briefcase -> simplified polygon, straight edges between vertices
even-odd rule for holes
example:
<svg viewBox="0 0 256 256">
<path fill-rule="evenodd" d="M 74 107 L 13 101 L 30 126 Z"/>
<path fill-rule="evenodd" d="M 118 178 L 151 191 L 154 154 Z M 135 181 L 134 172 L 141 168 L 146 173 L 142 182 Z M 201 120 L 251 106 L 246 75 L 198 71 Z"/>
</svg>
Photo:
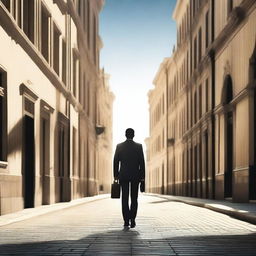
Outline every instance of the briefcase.
<svg viewBox="0 0 256 256">
<path fill-rule="evenodd" d="M 120 198 L 120 183 L 119 185 L 118 181 L 114 181 L 111 186 L 111 198 Z"/>
</svg>

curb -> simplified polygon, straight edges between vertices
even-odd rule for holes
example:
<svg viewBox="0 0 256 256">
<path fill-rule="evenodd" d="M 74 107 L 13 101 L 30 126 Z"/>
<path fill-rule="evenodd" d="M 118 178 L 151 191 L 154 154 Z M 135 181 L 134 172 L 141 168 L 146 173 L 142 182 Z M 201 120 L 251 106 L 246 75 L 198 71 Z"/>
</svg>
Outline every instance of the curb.
<svg viewBox="0 0 256 256">
<path fill-rule="evenodd" d="M 256 225 L 256 214 L 248 213 L 241 210 L 233 209 L 225 209 L 211 205 L 210 203 L 205 203 L 179 199 L 174 196 L 169 196 L 157 194 L 148 193 L 145 195 L 153 196 L 166 199 L 170 201 L 180 202 L 183 203 L 194 206 L 199 207 L 205 208 L 213 211 L 218 212 L 243 221 Z M 169 197 L 174 197 L 172 198 Z M 229 206 L 224 206 L 227 207 Z"/>
<path fill-rule="evenodd" d="M 0 216 L 0 227 L 3 226 L 11 224 L 17 222 L 40 216 L 46 214 L 62 210 L 73 207 L 78 206 L 82 204 L 88 203 L 109 198 L 110 198 L 110 194 L 101 194 L 103 195 L 98 195 L 90 197 L 86 197 L 72 200 L 73 201 L 67 202 L 63 202 L 40 206 L 33 208 L 24 209 L 20 211 Z"/>
</svg>

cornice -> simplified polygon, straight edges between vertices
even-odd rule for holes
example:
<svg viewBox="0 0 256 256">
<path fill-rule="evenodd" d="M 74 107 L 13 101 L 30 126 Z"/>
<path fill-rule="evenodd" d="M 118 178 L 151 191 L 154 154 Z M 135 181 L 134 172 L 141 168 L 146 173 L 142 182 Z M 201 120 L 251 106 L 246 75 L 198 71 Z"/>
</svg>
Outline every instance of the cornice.
<svg viewBox="0 0 256 256">
<path fill-rule="evenodd" d="M 164 59 L 160 65 L 153 81 L 153 83 L 155 86 L 156 88 L 158 83 L 158 82 L 164 74 L 165 77 L 166 75 L 167 70 L 167 66 L 168 60 L 171 58 L 164 58 Z"/>
<path fill-rule="evenodd" d="M 54 112 L 54 108 L 50 106 L 47 102 L 42 99 L 40 101 L 40 106 L 41 110 L 45 111 L 49 113 L 53 113 Z"/>
<path fill-rule="evenodd" d="M 198 131 L 201 131 L 205 126 L 206 125 L 212 120 L 213 112 L 214 111 L 208 111 L 208 112 L 204 114 L 198 122 L 188 129 L 186 130 L 183 136 L 185 141 L 187 139 L 190 137 L 195 133 L 198 133 Z"/>
<path fill-rule="evenodd" d="M 229 20 L 227 24 L 214 41 L 212 47 L 215 51 L 217 54 L 218 52 L 228 40 L 229 39 L 231 34 L 235 31 L 244 18 L 245 13 L 241 7 L 236 7 L 232 12 L 230 15 L 230 16 Z"/>
<path fill-rule="evenodd" d="M 250 82 L 244 89 L 237 94 L 229 104 L 224 105 L 221 103 L 217 105 L 214 109 L 214 114 L 216 115 L 220 115 L 218 114 L 224 113 L 228 111 L 232 111 L 234 110 L 236 105 L 252 92 L 254 88 L 252 84 Z"/>
<path fill-rule="evenodd" d="M 33 102 L 37 101 L 38 97 L 38 95 L 31 89 L 26 81 L 20 85 L 20 95 L 24 95 L 28 97 Z"/>
<path fill-rule="evenodd" d="M 235 33 L 239 27 L 251 11 L 255 8 L 256 8 L 256 1 L 254 0 L 243 0 L 243 2 L 238 6 L 234 8 L 230 15 L 228 19 L 228 22 L 217 37 L 212 44 L 211 48 L 210 50 L 215 52 L 215 56 L 219 53 L 226 43 L 231 37 L 231 35 Z"/>
</svg>

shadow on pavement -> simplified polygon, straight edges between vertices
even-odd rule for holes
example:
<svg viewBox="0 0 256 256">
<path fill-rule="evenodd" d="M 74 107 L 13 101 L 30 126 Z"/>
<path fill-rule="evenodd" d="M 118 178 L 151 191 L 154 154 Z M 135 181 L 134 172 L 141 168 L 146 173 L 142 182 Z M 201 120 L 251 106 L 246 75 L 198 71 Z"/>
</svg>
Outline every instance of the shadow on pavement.
<svg viewBox="0 0 256 256">
<path fill-rule="evenodd" d="M 0 255 L 74 255 L 116 255 L 120 256 L 127 255 L 206 255 L 236 255 L 251 256 L 256 255 L 256 234 L 244 235 L 195 236 L 188 236 L 172 237 L 160 239 L 154 239 L 146 238 L 147 233 L 142 235 L 135 229 L 125 229 L 121 230 L 113 230 L 103 233 L 92 234 L 78 240 L 60 240 L 52 241 L 34 242 L 19 244 L 20 243 L 12 244 L 0 245 Z M 152 234 L 148 234 L 149 238 Z"/>
<path fill-rule="evenodd" d="M 164 200 L 156 201 L 148 202 L 151 204 L 168 203 L 166 202 L 170 203 L 174 202 L 177 203 L 177 201 L 173 200 L 165 199 Z M 183 202 L 178 202 L 180 203 L 181 203 Z"/>
</svg>

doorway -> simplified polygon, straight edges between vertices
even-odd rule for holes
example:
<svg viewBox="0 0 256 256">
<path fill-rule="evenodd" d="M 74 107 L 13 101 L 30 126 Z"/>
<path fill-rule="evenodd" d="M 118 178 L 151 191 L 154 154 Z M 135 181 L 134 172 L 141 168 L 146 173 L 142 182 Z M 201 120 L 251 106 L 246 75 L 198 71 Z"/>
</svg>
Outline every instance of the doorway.
<svg viewBox="0 0 256 256">
<path fill-rule="evenodd" d="M 233 115 L 232 108 L 230 104 L 233 98 L 233 92 L 232 79 L 230 75 L 226 75 L 224 82 L 224 84 L 222 94 L 222 102 L 226 109 L 225 118 L 225 163 L 224 184 L 224 197 L 227 198 L 232 198 L 232 194 L 233 172 Z"/>
<path fill-rule="evenodd" d="M 208 160 L 209 162 L 208 157 L 208 134 L 207 130 L 204 134 L 205 146 L 205 151 L 204 149 L 205 155 L 205 197 L 208 198 L 209 196 L 209 172 L 208 168 L 209 168 Z"/>
<path fill-rule="evenodd" d="M 50 188 L 50 179 L 49 175 L 50 163 L 49 164 L 50 156 L 50 143 L 49 124 L 49 119 L 42 117 L 41 120 L 41 158 L 40 156 L 41 162 L 41 176 L 42 196 L 42 205 L 49 204 Z"/>
<path fill-rule="evenodd" d="M 164 173 L 165 173 L 164 163 L 162 163 L 162 181 L 161 194 L 165 194 L 165 177 Z"/>
<path fill-rule="evenodd" d="M 256 41 L 255 43 L 255 47 L 252 55 L 250 59 L 249 72 L 249 80 L 252 85 L 254 88 L 254 118 L 253 130 L 254 134 L 254 148 L 253 146 L 254 159 L 253 166 L 250 166 L 249 175 L 249 200 L 256 200 L 256 91 L 255 87 L 256 83 Z"/>
<path fill-rule="evenodd" d="M 198 182 L 198 174 L 197 176 L 198 172 L 197 174 L 198 170 L 198 165 L 197 160 L 198 154 L 197 150 L 198 152 L 198 146 L 196 146 L 198 145 L 194 146 L 194 174 L 193 181 L 194 179 L 193 185 L 194 183 L 193 195 L 194 197 L 198 197 L 198 188 L 197 190 Z"/>
<path fill-rule="evenodd" d="M 69 166 L 70 164 L 70 145 L 69 141 L 70 139 L 69 135 L 70 131 L 69 126 L 70 126 L 69 121 L 67 117 L 60 113 L 59 114 L 59 121 L 58 138 L 58 142 L 59 164 L 58 166 L 59 170 L 59 201 L 62 202 L 66 202 L 71 200 L 71 189 L 70 170 Z"/>
<path fill-rule="evenodd" d="M 34 118 L 30 116 L 26 115 L 24 115 L 24 137 L 23 158 L 23 190 L 24 204 L 24 208 L 30 208 L 34 207 L 35 185 L 35 156 L 34 135 Z"/>
<path fill-rule="evenodd" d="M 233 114 L 232 112 L 228 112 L 227 114 L 226 127 L 226 158 L 227 164 L 226 162 L 225 181 L 225 191 L 224 189 L 225 198 L 229 198 L 232 197 L 232 181 L 233 161 Z"/>
</svg>

